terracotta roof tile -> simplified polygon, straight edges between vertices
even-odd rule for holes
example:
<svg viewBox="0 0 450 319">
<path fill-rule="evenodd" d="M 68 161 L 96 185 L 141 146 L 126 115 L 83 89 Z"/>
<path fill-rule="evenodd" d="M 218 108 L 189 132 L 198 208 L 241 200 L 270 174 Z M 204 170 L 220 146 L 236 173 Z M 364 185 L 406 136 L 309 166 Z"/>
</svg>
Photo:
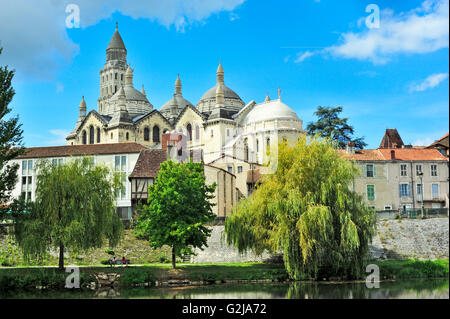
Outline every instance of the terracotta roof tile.
<svg viewBox="0 0 450 319">
<path fill-rule="evenodd" d="M 160 168 L 160 164 L 167 160 L 167 154 L 166 150 L 160 149 L 146 149 L 141 151 L 133 171 L 128 178 L 156 178 L 158 174 Z"/>
<path fill-rule="evenodd" d="M 144 146 L 137 143 L 113 143 L 109 144 L 100 144 L 78 145 L 57 146 L 47 147 L 33 147 L 24 149 L 26 153 L 16 158 L 21 159 L 34 158 L 57 157 L 92 155 L 120 154 L 127 153 L 139 153 L 143 149 L 148 149 Z"/>
<path fill-rule="evenodd" d="M 256 169 L 254 170 L 248 170 L 247 173 L 247 183 L 254 184 L 259 181 L 261 180 L 261 176 L 260 169 Z"/>
<path fill-rule="evenodd" d="M 380 144 L 379 148 L 392 148 L 396 147 L 401 148 L 404 144 L 397 130 L 398 129 L 386 129 L 386 131 Z"/>
<path fill-rule="evenodd" d="M 395 151 L 395 160 L 406 161 L 448 161 L 448 159 L 444 156 L 436 149 L 428 149 L 406 148 L 382 148 L 378 149 L 371 149 L 355 150 L 355 154 L 348 153 L 344 150 L 337 150 L 342 156 L 350 160 L 365 161 L 386 161 L 391 160 L 391 151 Z"/>
</svg>

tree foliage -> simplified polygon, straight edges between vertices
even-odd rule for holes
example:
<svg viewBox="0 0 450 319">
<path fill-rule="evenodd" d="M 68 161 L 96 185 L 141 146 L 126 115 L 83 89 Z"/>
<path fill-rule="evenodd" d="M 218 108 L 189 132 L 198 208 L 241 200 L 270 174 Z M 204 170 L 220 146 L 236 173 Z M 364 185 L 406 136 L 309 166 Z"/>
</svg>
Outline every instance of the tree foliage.
<svg viewBox="0 0 450 319">
<path fill-rule="evenodd" d="M 204 225 L 214 220 L 215 216 L 212 211 L 213 205 L 210 200 L 214 197 L 215 184 L 207 185 L 203 170 L 203 165 L 198 163 L 177 163 L 169 160 L 161 164 L 159 172 L 154 184 L 149 186 L 148 195 L 148 205 L 144 205 L 141 209 L 141 214 L 138 218 L 136 229 L 137 237 L 147 238 L 153 248 L 159 248 L 166 244 L 172 248 L 172 265 L 175 269 L 175 257 L 181 257 L 186 253 L 193 254 L 192 248 L 207 246 L 207 239 L 211 231 Z"/>
<path fill-rule="evenodd" d="M 339 115 L 343 110 L 342 106 L 332 108 L 319 106 L 316 112 L 314 113 L 318 118 L 317 122 L 310 122 L 307 126 L 307 131 L 310 136 L 317 135 L 324 138 L 329 138 L 336 142 L 339 148 L 345 148 L 348 142 L 352 142 L 355 143 L 355 148 L 362 149 L 368 144 L 364 142 L 364 137 L 354 138 L 354 128 L 346 122 L 349 120 L 346 118 L 340 118 Z"/>
<path fill-rule="evenodd" d="M 123 232 L 123 225 L 115 210 L 115 189 L 120 187 L 120 176 L 111 173 L 107 166 L 94 166 L 90 158 L 69 159 L 65 164 L 54 166 L 47 160 L 40 161 L 37 165 L 36 201 L 28 204 L 29 213 L 16 218 L 15 233 L 17 241 L 23 250 L 25 258 L 29 260 L 45 256 L 52 249 L 59 249 L 60 254 L 59 265 L 60 270 L 64 267 L 64 250 L 69 249 L 74 252 L 78 252 L 101 247 L 107 239 L 110 246 L 115 246 L 120 239 Z"/>
<path fill-rule="evenodd" d="M 226 221 L 225 232 L 228 243 L 234 245 L 242 252 L 251 249 L 260 254 L 266 249 L 274 253 L 283 252 L 285 266 L 292 279 L 317 278 L 324 276 L 345 276 L 356 279 L 361 273 L 375 226 L 374 212 L 364 204 L 362 198 L 352 190 L 352 181 L 359 171 L 351 162 L 341 157 L 332 146 L 332 141 L 315 138 L 300 138 L 296 146 L 290 147 L 284 143 L 279 146 L 278 170 L 273 174 L 264 177 L 261 186 L 248 198 L 240 201 L 233 213 Z"/>
<path fill-rule="evenodd" d="M 11 108 L 8 107 L 12 100 L 15 93 L 11 83 L 14 75 L 14 71 L 10 71 L 7 66 L 0 67 L 0 204 L 9 202 L 11 196 L 11 192 L 15 186 L 17 181 L 17 171 L 20 165 L 10 163 L 11 160 L 23 153 L 22 142 L 22 131 L 18 116 L 6 118 L 7 115 L 11 112 Z M 4 215 L 6 207 L 0 207 L 0 221 Z M 0 47 L 0 56 L 3 49 Z"/>
</svg>

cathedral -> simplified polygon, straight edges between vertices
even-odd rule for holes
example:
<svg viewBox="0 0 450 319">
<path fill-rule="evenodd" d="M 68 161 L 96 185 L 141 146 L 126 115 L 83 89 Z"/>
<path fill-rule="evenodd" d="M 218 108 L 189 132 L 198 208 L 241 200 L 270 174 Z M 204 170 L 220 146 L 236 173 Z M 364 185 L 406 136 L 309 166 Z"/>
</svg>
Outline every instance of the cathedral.
<svg viewBox="0 0 450 319">
<path fill-rule="evenodd" d="M 206 91 L 195 105 L 183 97 L 181 80 L 178 74 L 175 82 L 173 97 L 157 110 L 152 104 L 143 87 L 140 91 L 133 86 L 133 70 L 127 60 L 127 50 L 116 24 L 116 30 L 106 50 L 106 62 L 100 73 L 100 93 L 97 103 L 97 109 L 87 113 L 87 105 L 83 96 L 79 108 L 79 117 L 72 132 L 66 138 L 68 145 L 136 142 L 150 149 L 163 149 L 163 136 L 168 133 L 180 134 L 185 137 L 187 152 L 191 154 L 196 153 L 201 162 L 219 167 L 233 174 L 242 173 L 242 193 L 247 193 L 246 188 L 247 170 L 255 170 L 255 165 L 262 166 L 270 161 L 269 157 L 277 148 L 279 142 L 284 141 L 291 144 L 296 142 L 300 134 L 303 134 L 302 122 L 294 111 L 281 101 L 281 92 L 278 88 L 278 99 L 271 100 L 267 94 L 263 102 L 257 103 L 252 100 L 246 104 L 237 93 L 226 85 L 224 69 L 220 61 L 216 73 L 216 84 Z"/>
</svg>

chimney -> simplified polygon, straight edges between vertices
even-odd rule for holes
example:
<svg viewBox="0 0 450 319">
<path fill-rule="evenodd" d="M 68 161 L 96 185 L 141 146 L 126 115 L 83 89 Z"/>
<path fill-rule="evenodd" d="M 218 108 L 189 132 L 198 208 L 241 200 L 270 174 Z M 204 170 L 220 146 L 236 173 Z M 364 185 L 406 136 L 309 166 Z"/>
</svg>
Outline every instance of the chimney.
<svg viewBox="0 0 450 319">
<path fill-rule="evenodd" d="M 346 148 L 346 153 L 349 154 L 354 154 L 355 152 L 355 143 L 353 142 L 348 142 Z"/>
<path fill-rule="evenodd" d="M 395 150 L 391 150 L 391 160 L 394 160 L 395 158 Z"/>
</svg>

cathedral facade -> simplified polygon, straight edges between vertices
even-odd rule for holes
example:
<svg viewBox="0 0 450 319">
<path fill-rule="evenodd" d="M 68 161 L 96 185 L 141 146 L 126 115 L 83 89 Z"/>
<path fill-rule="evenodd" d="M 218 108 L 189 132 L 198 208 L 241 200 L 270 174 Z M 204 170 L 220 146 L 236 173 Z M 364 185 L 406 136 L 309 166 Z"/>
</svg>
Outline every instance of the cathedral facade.
<svg viewBox="0 0 450 319">
<path fill-rule="evenodd" d="M 75 145 L 136 142 L 150 149 L 162 149 L 163 134 L 172 133 L 180 133 L 187 138 L 187 151 L 199 153 L 203 163 L 217 165 L 233 174 L 237 173 L 237 168 L 229 165 L 236 162 L 262 164 L 269 162 L 268 154 L 277 148 L 279 142 L 285 141 L 291 144 L 296 142 L 300 134 L 303 134 L 302 122 L 294 111 L 281 101 L 281 94 L 278 90 L 278 99 L 271 100 L 268 95 L 262 103 L 251 101 L 246 104 L 235 91 L 225 85 L 224 70 L 220 61 L 216 73 L 216 85 L 206 91 L 196 105 L 186 100 L 182 94 L 182 84 L 179 76 L 176 78 L 173 97 L 157 110 L 150 101 L 144 89 L 138 90 L 133 85 L 133 70 L 127 62 L 127 49 L 117 28 L 106 50 L 106 62 L 100 73 L 100 93 L 97 102 L 97 109 L 87 113 L 87 106 L 83 96 L 79 108 L 79 116 L 74 129 L 66 138 L 68 145 Z M 246 173 L 241 166 L 240 173 Z"/>
</svg>

